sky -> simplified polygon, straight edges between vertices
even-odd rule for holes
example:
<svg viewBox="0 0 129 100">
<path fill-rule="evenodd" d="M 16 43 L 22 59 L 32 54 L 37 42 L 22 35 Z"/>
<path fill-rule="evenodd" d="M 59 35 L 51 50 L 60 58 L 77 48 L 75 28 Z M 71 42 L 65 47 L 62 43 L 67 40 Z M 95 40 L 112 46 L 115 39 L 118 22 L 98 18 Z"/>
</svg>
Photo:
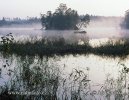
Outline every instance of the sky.
<svg viewBox="0 0 129 100">
<path fill-rule="evenodd" d="M 61 3 L 67 4 L 67 7 L 70 8 L 77 10 L 79 14 L 86 14 L 86 13 L 94 15 L 111 16 L 124 16 L 125 12 L 125 11 L 129 9 L 129 0 L 0 0 L 0 18 L 4 17 L 8 17 L 12 18 L 15 17 L 26 18 L 28 16 L 33 17 L 31 16 L 35 16 L 40 17 L 40 13 L 45 13 L 49 10 L 53 11 L 54 12 L 55 10 L 59 5 Z"/>
</svg>

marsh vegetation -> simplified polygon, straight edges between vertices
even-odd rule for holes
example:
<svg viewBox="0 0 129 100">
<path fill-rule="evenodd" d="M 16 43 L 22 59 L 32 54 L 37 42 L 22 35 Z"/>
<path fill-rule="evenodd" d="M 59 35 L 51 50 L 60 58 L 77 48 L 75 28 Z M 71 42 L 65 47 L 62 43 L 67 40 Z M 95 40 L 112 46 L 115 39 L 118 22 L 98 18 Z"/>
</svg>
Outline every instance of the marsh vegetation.
<svg viewBox="0 0 129 100">
<path fill-rule="evenodd" d="M 105 99 L 110 100 L 128 100 L 128 91 L 129 93 L 128 86 L 129 82 L 128 75 L 129 70 L 127 65 L 123 64 L 121 60 L 118 62 L 114 60 L 116 63 L 114 67 L 114 65 L 108 66 L 109 65 L 106 61 L 110 62 L 110 59 L 103 58 L 99 57 L 100 58 L 96 60 L 93 56 L 91 56 L 94 62 L 95 61 L 102 59 L 106 59 L 105 60 L 101 60 L 101 66 L 99 64 L 87 65 L 82 65 L 85 67 L 82 67 L 80 60 L 88 61 L 92 60 L 89 57 L 83 56 L 85 58 L 81 58 L 68 55 L 63 57 L 61 56 L 48 57 L 48 56 L 41 58 L 37 56 L 33 57 L 28 56 L 24 57 L 20 57 L 15 55 L 11 56 L 3 56 L 3 59 L 1 69 L 1 74 L 0 72 L 1 77 L 0 79 L 6 81 L 0 83 L 4 85 L 1 86 L 1 94 L 0 96 L 1 100 L 29 100 L 27 99 L 34 100 L 66 100 L 85 100 L 89 99 L 94 100 Z M 94 65 L 99 65 L 99 73 L 104 75 L 103 79 L 102 76 L 98 82 L 103 80 L 103 83 L 95 83 L 93 82 L 97 82 L 92 75 L 96 74 L 98 68 Z M 104 72 L 102 72 L 101 68 L 104 68 L 103 67 L 104 62 L 106 64 L 105 67 L 109 67 L 114 71 L 117 76 L 112 76 L 112 73 L 108 71 Z M 65 63 L 71 57 L 76 60 Z M 77 67 L 76 63 L 79 63 L 80 67 Z M 72 67 L 71 65 L 72 63 L 76 64 Z M 64 61 L 62 64 L 61 61 Z M 109 70 L 109 68 L 105 69 Z M 93 71 L 96 70 L 96 72 Z M 115 67 L 114 69 L 112 68 Z M 95 88 L 98 87 L 97 89 Z"/>
<path fill-rule="evenodd" d="M 94 46 L 94 47 L 89 44 L 89 40 L 81 41 L 82 42 L 80 45 L 78 40 L 76 43 L 67 43 L 65 39 L 62 37 L 58 37 L 55 39 L 51 40 L 48 38 L 41 38 L 40 40 L 35 37 L 36 38 L 31 38 L 31 39 L 24 42 L 16 41 L 14 39 L 12 33 L 10 33 L 5 36 L 1 37 L 2 39 L 0 47 L 0 51 L 4 53 L 21 55 L 27 56 L 25 55 L 33 56 L 40 55 L 38 56 L 49 55 L 57 55 L 74 54 L 94 54 L 102 56 L 115 56 L 113 57 L 122 56 L 128 56 L 129 52 L 129 39 L 119 38 L 121 39 L 110 39 L 105 43 L 98 46 Z"/>
</svg>

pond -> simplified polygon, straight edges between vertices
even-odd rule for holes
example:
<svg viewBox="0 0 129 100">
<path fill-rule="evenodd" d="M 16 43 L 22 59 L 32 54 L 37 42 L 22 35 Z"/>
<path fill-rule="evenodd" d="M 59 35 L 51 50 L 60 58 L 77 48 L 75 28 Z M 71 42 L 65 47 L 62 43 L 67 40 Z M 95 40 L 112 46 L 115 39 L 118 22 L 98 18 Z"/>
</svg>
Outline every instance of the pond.
<svg viewBox="0 0 129 100">
<path fill-rule="evenodd" d="M 129 77 L 128 73 L 129 69 L 129 56 L 125 57 L 111 57 L 99 56 L 91 54 L 81 55 L 77 54 L 73 55 L 72 54 L 60 56 L 55 55 L 51 57 L 49 56 L 43 56 L 42 58 L 38 56 L 30 57 L 32 56 L 3 55 L 1 52 L 0 57 L 0 88 L 1 98 L 5 98 L 5 96 L 9 96 L 13 100 L 52 100 L 124 100 L 129 100 L 128 91 L 129 93 L 128 87 L 129 81 L 128 77 Z M 90 27 L 86 29 L 88 33 L 84 34 L 75 34 L 74 31 L 56 31 L 50 30 L 52 31 L 39 30 L 39 26 L 37 29 L 33 28 L 0 28 L 0 37 L 9 33 L 13 33 L 13 35 L 16 41 L 21 41 L 29 39 L 33 37 L 41 38 L 44 37 L 48 37 L 52 39 L 59 37 L 63 37 L 68 41 L 66 42 L 72 43 L 78 41 L 84 41 L 88 39 L 91 45 L 98 45 L 107 41 L 111 38 L 116 39 L 123 37 L 128 37 L 128 30 L 121 30 L 120 28 L 110 27 L 98 27 L 94 28 Z"/>
<path fill-rule="evenodd" d="M 79 94 L 81 98 L 85 100 L 87 98 L 98 98 L 97 100 L 104 98 L 111 98 L 116 96 L 117 92 L 117 91 L 122 92 L 121 94 L 117 93 L 124 96 L 125 90 L 124 84 L 125 86 L 125 81 L 126 79 L 126 84 L 128 84 L 128 78 L 124 79 L 124 77 L 125 73 L 121 71 L 123 70 L 126 65 L 128 67 L 129 63 L 128 58 L 124 59 L 120 58 L 111 58 L 103 57 L 92 55 L 69 55 L 61 56 L 47 57 L 39 58 L 38 56 L 34 57 L 19 57 L 14 55 L 7 57 L 5 57 L 1 55 L 0 65 L 0 81 L 1 93 L 7 90 L 7 88 L 9 93 L 14 96 L 13 92 L 14 93 L 23 93 L 25 96 L 24 92 L 35 93 L 39 93 L 39 94 L 43 93 L 42 95 L 47 98 L 47 96 L 51 96 L 54 99 L 53 95 L 57 94 L 56 95 L 59 100 L 65 100 L 66 97 L 68 97 L 68 100 L 72 97 L 77 96 L 78 98 Z M 121 78 L 121 73 L 123 76 L 123 80 L 118 80 Z M 15 97 L 15 99 L 20 99 L 17 97 Z M 120 81 L 120 84 L 116 81 Z M 128 90 L 126 90 L 126 93 L 128 93 Z M 127 89 L 128 85 L 126 85 Z M 25 98 L 29 97 L 27 96 L 28 97 L 23 97 Z M 128 75 L 125 76 L 128 77 Z M 32 94 L 35 95 L 37 94 Z"/>
</svg>

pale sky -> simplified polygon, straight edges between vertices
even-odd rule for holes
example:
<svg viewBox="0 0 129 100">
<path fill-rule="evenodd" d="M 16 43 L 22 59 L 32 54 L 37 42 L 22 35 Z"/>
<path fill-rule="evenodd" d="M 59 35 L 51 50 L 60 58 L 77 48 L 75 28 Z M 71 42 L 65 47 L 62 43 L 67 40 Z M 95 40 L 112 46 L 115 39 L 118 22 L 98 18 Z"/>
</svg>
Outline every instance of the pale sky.
<svg viewBox="0 0 129 100">
<path fill-rule="evenodd" d="M 129 9 L 129 0 L 0 0 L 0 18 L 5 17 L 17 17 L 26 18 L 28 16 L 33 17 L 31 16 L 35 16 L 39 17 L 40 15 L 40 13 L 46 13 L 48 10 L 55 11 L 55 9 L 60 5 L 58 4 L 63 3 L 67 4 L 68 9 L 70 6 L 73 9 L 77 10 L 79 14 L 86 14 L 86 13 L 95 15 L 112 16 L 124 16 L 126 10 Z"/>
</svg>

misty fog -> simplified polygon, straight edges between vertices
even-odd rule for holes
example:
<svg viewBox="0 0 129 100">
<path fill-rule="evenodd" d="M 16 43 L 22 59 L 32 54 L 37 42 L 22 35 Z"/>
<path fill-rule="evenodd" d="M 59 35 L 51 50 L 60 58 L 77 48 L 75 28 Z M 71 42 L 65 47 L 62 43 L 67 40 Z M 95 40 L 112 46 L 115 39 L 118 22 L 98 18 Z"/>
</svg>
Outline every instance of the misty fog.
<svg viewBox="0 0 129 100">
<path fill-rule="evenodd" d="M 95 42 L 96 44 L 100 42 L 107 41 L 109 37 L 110 38 L 125 38 L 129 37 L 129 30 L 122 29 L 121 26 L 121 25 L 123 21 L 123 17 L 100 17 L 92 19 L 87 27 L 88 28 L 84 28 L 81 30 L 85 30 L 87 32 L 86 34 L 78 33 L 74 33 L 74 30 L 65 30 L 61 31 L 53 30 L 41 30 L 42 26 L 41 27 L 41 23 L 22 25 L 12 25 L 8 26 L 0 27 L 0 36 L 7 35 L 5 34 L 12 33 L 16 41 L 17 40 L 21 40 L 22 42 L 23 38 L 25 40 L 31 39 L 33 37 L 41 38 L 46 37 L 53 40 L 58 38 L 59 37 L 63 37 L 65 38 L 67 42 L 71 43 L 79 41 L 87 41 L 88 38 L 91 42 Z"/>
</svg>

